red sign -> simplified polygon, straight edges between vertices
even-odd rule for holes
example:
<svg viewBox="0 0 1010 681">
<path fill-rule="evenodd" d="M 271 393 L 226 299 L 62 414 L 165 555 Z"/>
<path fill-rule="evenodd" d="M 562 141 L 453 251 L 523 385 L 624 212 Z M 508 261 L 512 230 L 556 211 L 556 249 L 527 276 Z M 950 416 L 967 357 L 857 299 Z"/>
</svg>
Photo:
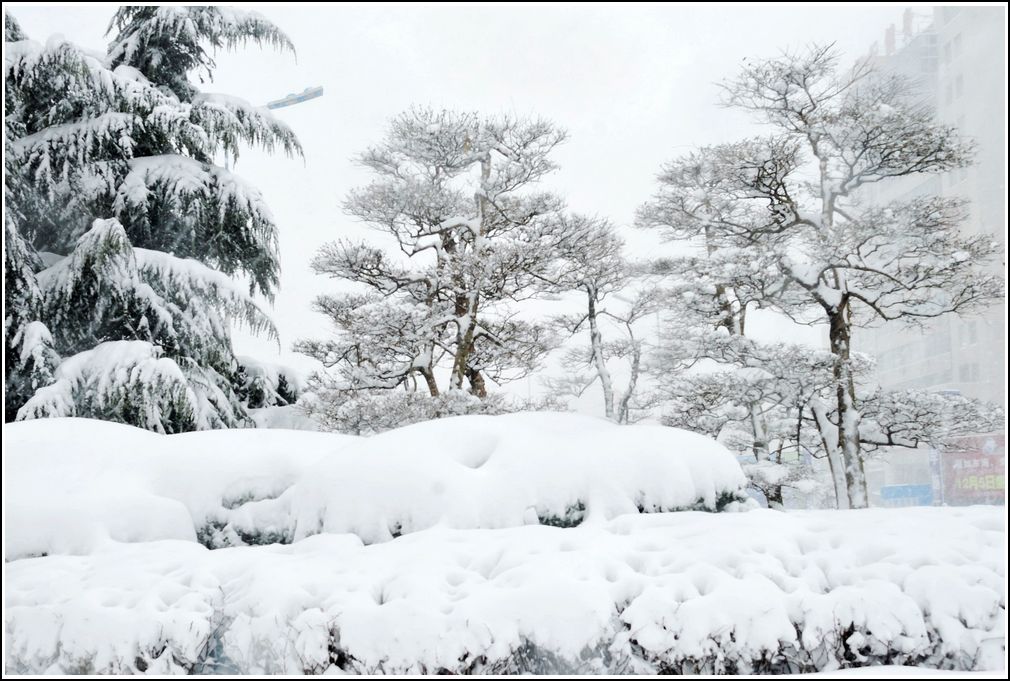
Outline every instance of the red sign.
<svg viewBox="0 0 1010 681">
<path fill-rule="evenodd" d="M 1005 433 L 991 434 L 958 438 L 942 455 L 943 503 L 947 505 L 1005 504 Z"/>
</svg>

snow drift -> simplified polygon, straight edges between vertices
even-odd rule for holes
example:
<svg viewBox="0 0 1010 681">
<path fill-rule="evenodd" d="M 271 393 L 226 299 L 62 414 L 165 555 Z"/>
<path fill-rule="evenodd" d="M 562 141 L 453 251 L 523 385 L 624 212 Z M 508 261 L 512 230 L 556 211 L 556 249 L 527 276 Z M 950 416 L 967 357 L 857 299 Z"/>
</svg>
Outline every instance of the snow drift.
<svg viewBox="0 0 1010 681">
<path fill-rule="evenodd" d="M 171 539 L 198 541 L 210 547 L 292 542 L 317 533 L 353 533 L 369 544 L 437 525 L 458 528 L 497 528 L 537 524 L 570 526 L 639 511 L 722 510 L 745 500 L 745 478 L 731 453 L 709 438 L 676 429 L 647 426 L 617 426 L 601 419 L 569 414 L 516 414 L 503 416 L 467 416 L 419 424 L 367 438 L 321 433 L 259 429 L 207 431 L 165 436 L 114 423 L 77 419 L 48 419 L 4 425 L 7 559 L 62 553 L 87 553 L 107 541 L 138 542 Z"/>
</svg>

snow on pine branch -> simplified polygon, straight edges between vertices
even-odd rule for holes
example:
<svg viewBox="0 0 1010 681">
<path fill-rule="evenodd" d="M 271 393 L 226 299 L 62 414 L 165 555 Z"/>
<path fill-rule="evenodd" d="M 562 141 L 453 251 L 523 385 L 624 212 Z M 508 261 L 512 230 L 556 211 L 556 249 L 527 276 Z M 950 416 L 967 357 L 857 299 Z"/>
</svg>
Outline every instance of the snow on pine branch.
<svg viewBox="0 0 1010 681">
<path fill-rule="evenodd" d="M 211 80 L 215 63 L 211 53 L 220 49 L 230 50 L 252 42 L 294 52 L 293 44 L 287 36 L 258 12 L 218 6 L 125 6 L 119 8 L 110 23 L 108 32 L 116 32 L 108 51 L 108 62 L 112 67 L 124 64 L 138 68 L 159 85 L 169 86 L 182 100 L 189 100 L 197 90 L 188 82 L 188 74 L 197 70 L 200 80 Z"/>
<path fill-rule="evenodd" d="M 39 186 L 53 191 L 54 185 L 67 180 L 72 173 L 89 164 L 110 157 L 132 157 L 135 142 L 134 135 L 141 123 L 138 115 L 122 112 L 106 112 L 94 117 L 75 122 L 52 126 L 12 142 L 12 151 L 24 166 L 32 180 Z"/>
<path fill-rule="evenodd" d="M 213 204 L 221 218 L 227 210 L 247 215 L 253 228 L 263 232 L 263 238 L 271 240 L 275 238 L 273 231 L 273 215 L 263 199 L 260 191 L 227 169 L 180 155 L 159 155 L 132 159 L 129 163 L 129 172 L 118 188 L 114 208 L 118 211 L 134 208 L 143 208 L 151 194 L 157 192 L 179 210 L 191 208 L 199 211 L 203 209 L 201 201 Z"/>
<path fill-rule="evenodd" d="M 153 8 L 149 17 L 125 40 L 112 46 L 109 51 L 109 61 L 114 62 L 120 61 L 132 64 L 133 60 L 143 57 L 148 42 L 168 36 L 183 44 L 196 44 L 206 39 L 214 48 L 230 49 L 252 41 L 294 51 L 294 47 L 289 38 L 259 12 L 221 6 L 199 7 L 163 6 Z M 118 10 L 108 28 L 122 26 L 140 13 L 140 7 L 125 7 Z"/>
<path fill-rule="evenodd" d="M 38 274 L 38 282 L 44 293 L 48 319 L 57 332 L 66 336 L 65 346 L 74 347 L 76 340 L 72 334 L 82 331 L 71 319 L 86 318 L 99 325 L 111 311 L 113 320 L 127 317 L 139 307 L 141 320 L 125 319 L 126 323 L 137 323 L 132 329 L 134 337 L 143 340 L 157 340 L 183 354 L 200 357 L 218 339 L 228 337 L 230 320 L 244 323 L 253 332 L 276 338 L 276 331 L 268 317 L 253 299 L 231 278 L 194 260 L 177 258 L 166 253 L 133 248 L 121 224 L 116 219 L 96 220 L 91 230 L 81 237 L 70 255 Z M 85 332 L 83 340 L 92 337 Z"/>
<path fill-rule="evenodd" d="M 165 432 L 167 416 L 185 412 L 197 413 L 199 406 L 183 372 L 175 361 L 163 356 L 160 348 L 150 343 L 141 341 L 109 341 L 67 358 L 56 369 L 54 383 L 38 390 L 18 412 L 18 420 L 67 416 L 123 420 L 124 416 L 150 430 Z"/>
<path fill-rule="evenodd" d="M 53 36 L 45 45 L 31 40 L 5 43 L 5 78 L 9 95 L 30 92 L 34 95 L 33 105 L 40 100 L 49 104 L 25 112 L 28 116 L 27 124 L 30 131 L 37 131 L 50 126 L 69 122 L 68 117 L 74 119 L 91 117 L 105 111 L 113 103 L 124 111 L 136 113 L 176 101 L 174 97 L 153 87 L 141 73 L 128 67 L 109 69 L 96 57 L 58 36 Z"/>
<path fill-rule="evenodd" d="M 164 252 L 135 248 L 134 253 L 139 270 L 144 280 L 157 290 L 171 293 L 172 297 L 180 302 L 189 300 L 198 299 L 210 302 L 231 321 L 243 324 L 250 332 L 276 340 L 278 336 L 276 329 L 269 316 L 241 285 L 232 278 L 193 259 L 178 258 Z M 186 316 L 193 320 L 198 319 L 192 310 Z"/>
<path fill-rule="evenodd" d="M 1005 411 L 997 405 L 960 395 L 920 390 L 895 390 L 891 391 L 878 391 L 861 401 L 862 420 L 860 426 L 862 438 L 869 446 L 897 446 L 912 447 L 923 446 L 944 447 L 958 436 L 997 431 L 1005 428 Z"/>
<path fill-rule="evenodd" d="M 242 98 L 223 94 L 199 93 L 192 99 L 191 118 L 193 123 L 205 131 L 210 142 L 206 150 L 211 156 L 220 149 L 234 157 L 238 156 L 240 143 L 257 146 L 271 152 L 279 148 L 289 155 L 302 154 L 301 145 L 288 125 L 276 118 L 265 107 L 255 107 Z"/>
<path fill-rule="evenodd" d="M 170 154 L 132 159 L 128 166 L 128 172 L 116 188 L 113 208 L 118 216 L 134 230 L 150 231 L 154 217 L 150 213 L 151 204 L 159 204 L 178 222 L 177 235 L 159 250 L 169 250 L 200 259 L 229 274 L 243 272 L 249 276 L 251 289 L 260 291 L 269 297 L 277 285 L 279 266 L 277 251 L 277 231 L 273 216 L 260 191 L 229 170 L 182 155 Z"/>
</svg>

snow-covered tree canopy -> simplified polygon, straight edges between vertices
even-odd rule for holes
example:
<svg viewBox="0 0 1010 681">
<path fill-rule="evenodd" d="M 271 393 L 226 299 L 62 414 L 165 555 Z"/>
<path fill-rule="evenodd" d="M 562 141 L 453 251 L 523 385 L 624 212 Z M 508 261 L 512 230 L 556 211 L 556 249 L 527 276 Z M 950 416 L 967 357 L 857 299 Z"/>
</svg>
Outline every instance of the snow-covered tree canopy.
<svg viewBox="0 0 1010 681">
<path fill-rule="evenodd" d="M 421 389 L 434 398 L 446 391 L 465 389 L 482 400 L 487 394 L 487 380 L 498 383 L 522 376 L 534 369 L 555 340 L 550 330 L 516 316 L 513 304 L 554 288 L 561 275 L 559 254 L 578 232 L 573 222 L 562 217 L 563 200 L 535 187 L 555 167 L 550 155 L 565 135 L 548 121 L 415 108 L 393 119 L 384 142 L 367 150 L 357 159 L 376 176 L 368 186 L 350 192 L 344 210 L 383 234 L 385 245 L 339 241 L 325 246 L 312 263 L 316 272 L 358 284 L 358 292 L 319 297 L 315 308 L 330 317 L 338 334 L 334 340 L 300 342 L 297 347 L 334 369 L 337 390 Z"/>
<path fill-rule="evenodd" d="M 999 246 L 993 234 L 962 234 L 963 202 L 948 197 L 914 198 L 878 206 L 866 205 L 858 190 L 868 185 L 922 173 L 940 173 L 969 165 L 974 148 L 953 127 L 938 123 L 929 109 L 914 100 L 909 82 L 874 72 L 866 61 L 844 70 L 834 49 L 815 46 L 801 53 L 747 63 L 738 77 L 724 84 L 727 105 L 747 110 L 773 129 L 769 136 L 704 149 L 669 164 L 659 177 L 661 189 L 639 215 L 640 226 L 657 229 L 670 238 L 698 240 L 709 255 L 745 248 L 763 277 L 713 282 L 716 306 L 738 321 L 752 298 L 801 322 L 827 325 L 835 394 L 831 409 L 839 415 L 836 439 L 830 446 L 830 459 L 846 478 L 846 504 L 865 505 L 866 497 L 860 450 L 860 415 L 851 352 L 853 330 L 861 325 L 894 321 L 912 322 L 953 312 L 968 313 L 1003 297 L 1003 278 L 984 267 L 998 256 Z"/>
<path fill-rule="evenodd" d="M 15 196 L 25 216 L 22 230 L 39 249 L 65 254 L 96 217 L 115 217 L 121 221 L 134 245 L 199 259 L 223 272 L 248 276 L 252 287 L 270 295 L 277 282 L 276 226 L 259 192 L 229 170 L 212 162 L 220 154 L 236 156 L 242 143 L 293 154 L 301 152 L 293 133 L 268 113 L 236 97 L 197 93 L 187 102 L 156 86 L 139 69 L 122 63 L 111 70 L 105 62 L 66 42 L 52 41 L 44 46 L 23 40 L 8 46 L 6 85 L 9 111 L 16 111 L 23 124 L 22 134 L 12 141 L 12 152 L 34 189 L 27 198 Z"/>
<path fill-rule="evenodd" d="M 103 344 L 123 341 L 146 343 L 143 355 L 179 365 L 173 374 L 189 392 L 187 414 L 134 416 L 158 401 L 137 410 L 114 410 L 114 418 L 163 431 L 244 424 L 246 415 L 236 391 L 245 383 L 231 350 L 231 325 L 240 323 L 257 333 L 275 334 L 271 323 L 250 294 L 272 295 L 279 279 L 276 224 L 259 191 L 216 161 L 237 156 L 242 145 L 299 154 L 301 149 L 291 130 L 267 112 L 235 97 L 203 93 L 186 80 L 196 72 L 202 82 L 214 67 L 209 50 L 233 48 L 248 42 L 291 47 L 284 35 L 256 13 L 205 7 L 123 7 L 113 18 L 118 33 L 107 55 L 89 53 L 58 37 L 42 44 L 29 40 L 10 17 L 5 17 L 5 58 L 8 277 L 7 304 L 20 310 L 6 319 L 8 367 L 20 367 L 21 377 L 8 375 L 8 384 L 21 385 L 5 410 L 9 420 L 48 376 L 65 386 L 86 384 L 68 377 L 73 371 L 42 370 L 36 360 L 75 356 L 97 350 L 76 367 L 94 367 Z M 68 410 L 46 399 L 23 411 L 22 417 L 64 413 Z M 70 403 L 78 416 L 99 413 L 75 397 Z M 27 333 L 28 324 L 36 320 L 47 330 Z M 43 347 L 14 347 L 32 338 Z M 137 394 L 158 393 L 157 382 Z M 75 387 L 64 395 L 85 395 Z M 155 374 L 140 372 L 131 381 Z"/>
</svg>

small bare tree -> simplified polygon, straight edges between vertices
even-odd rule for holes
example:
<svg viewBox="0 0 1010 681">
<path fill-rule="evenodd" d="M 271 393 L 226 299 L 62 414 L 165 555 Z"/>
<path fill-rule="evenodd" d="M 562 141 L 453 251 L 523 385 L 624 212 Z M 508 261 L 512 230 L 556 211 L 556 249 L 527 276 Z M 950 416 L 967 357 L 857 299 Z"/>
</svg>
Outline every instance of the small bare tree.
<svg viewBox="0 0 1010 681">
<path fill-rule="evenodd" d="M 563 231 L 567 238 L 559 243 L 557 267 L 551 279 L 558 291 L 578 291 L 585 296 L 584 312 L 556 316 L 553 323 L 567 335 L 574 336 L 586 329 L 589 334 L 589 347 L 570 347 L 561 359 L 566 376 L 548 379 L 547 384 L 555 395 L 581 396 L 591 386 L 598 382 L 601 388 L 605 417 L 622 424 L 633 422 L 645 414 L 653 403 L 648 393 L 642 389 L 644 339 L 636 333 L 636 325 L 655 311 L 659 296 L 655 288 L 635 280 L 640 268 L 623 258 L 623 243 L 612 224 L 603 219 L 574 215 L 566 218 Z M 628 376 L 623 391 L 617 392 L 611 370 L 612 362 L 620 362 L 626 365 Z M 613 337 L 606 339 L 603 332 L 604 321 L 613 329 Z"/>
</svg>

